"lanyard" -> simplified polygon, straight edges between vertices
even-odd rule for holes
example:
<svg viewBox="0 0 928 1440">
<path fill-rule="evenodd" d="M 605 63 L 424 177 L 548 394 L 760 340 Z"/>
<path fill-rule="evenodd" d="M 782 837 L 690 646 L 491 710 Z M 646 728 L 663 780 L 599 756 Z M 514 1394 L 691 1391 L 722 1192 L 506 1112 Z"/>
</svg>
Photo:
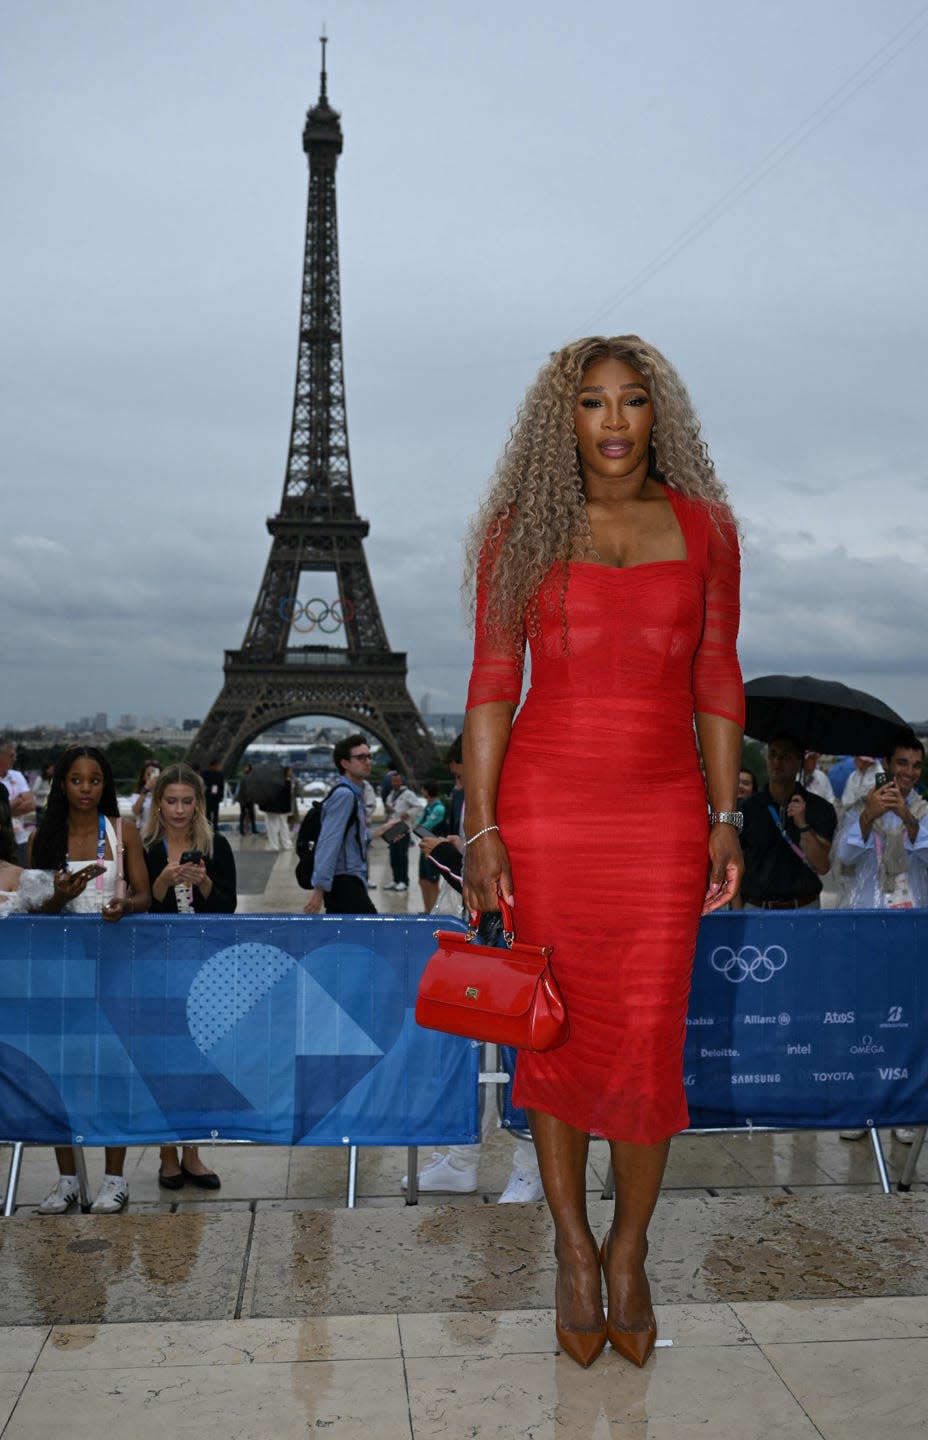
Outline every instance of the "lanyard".
<svg viewBox="0 0 928 1440">
<path fill-rule="evenodd" d="M 97 859 L 100 864 L 105 866 L 106 829 L 104 816 L 101 813 L 98 818 L 98 830 Z M 96 875 L 95 884 L 96 891 L 102 891 L 104 887 L 104 872 L 102 871 Z"/>
<path fill-rule="evenodd" d="M 812 869 L 811 864 L 804 852 L 789 836 L 776 808 L 770 803 L 768 810 L 780 834 L 792 851 L 808 868 Z"/>
</svg>

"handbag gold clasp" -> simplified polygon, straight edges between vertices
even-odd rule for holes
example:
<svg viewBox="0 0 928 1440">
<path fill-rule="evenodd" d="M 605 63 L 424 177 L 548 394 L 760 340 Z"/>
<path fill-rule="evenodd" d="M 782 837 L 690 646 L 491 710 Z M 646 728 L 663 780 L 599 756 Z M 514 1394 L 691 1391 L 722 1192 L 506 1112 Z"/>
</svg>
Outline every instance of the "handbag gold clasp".
<svg viewBox="0 0 928 1440">
<path fill-rule="evenodd" d="M 467 986 L 465 989 L 465 998 L 472 999 L 477 999 L 479 996 L 479 988 L 474 986 Z"/>
</svg>

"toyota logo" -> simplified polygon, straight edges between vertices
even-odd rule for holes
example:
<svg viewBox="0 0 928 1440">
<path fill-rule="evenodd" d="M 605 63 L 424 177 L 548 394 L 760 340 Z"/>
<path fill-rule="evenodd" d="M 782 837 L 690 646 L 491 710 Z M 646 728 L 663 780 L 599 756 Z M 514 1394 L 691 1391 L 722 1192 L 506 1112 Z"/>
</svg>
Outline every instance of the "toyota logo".
<svg viewBox="0 0 928 1440">
<path fill-rule="evenodd" d="M 729 946 L 717 946 L 710 955 L 711 967 L 732 983 L 738 984 L 747 979 L 766 984 L 787 962 L 787 953 L 781 945 L 770 945 L 762 951 L 754 945 L 744 945 L 736 952 Z"/>
</svg>

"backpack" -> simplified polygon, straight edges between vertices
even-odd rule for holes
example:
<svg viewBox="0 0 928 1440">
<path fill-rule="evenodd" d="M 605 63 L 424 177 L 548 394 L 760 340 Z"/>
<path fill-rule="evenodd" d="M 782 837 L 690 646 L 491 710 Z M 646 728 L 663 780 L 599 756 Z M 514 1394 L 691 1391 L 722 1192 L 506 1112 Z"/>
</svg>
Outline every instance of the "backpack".
<svg viewBox="0 0 928 1440">
<path fill-rule="evenodd" d="M 300 825 L 296 840 L 297 863 L 295 877 L 299 886 L 304 889 L 309 890 L 313 888 L 313 880 L 314 852 L 321 832 L 324 806 L 336 788 L 340 788 L 338 782 L 324 799 L 313 803 Z M 360 830 L 356 800 L 341 840 L 343 845 L 349 827 L 353 822 L 357 828 L 360 845 Z"/>
</svg>

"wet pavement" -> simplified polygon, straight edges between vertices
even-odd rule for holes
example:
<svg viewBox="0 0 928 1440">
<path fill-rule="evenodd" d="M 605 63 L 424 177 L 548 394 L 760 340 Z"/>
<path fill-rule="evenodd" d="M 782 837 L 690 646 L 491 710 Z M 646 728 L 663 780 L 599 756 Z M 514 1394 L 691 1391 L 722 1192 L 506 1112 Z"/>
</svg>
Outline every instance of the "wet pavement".
<svg viewBox="0 0 928 1440">
<path fill-rule="evenodd" d="M 34 1210 L 57 1173 L 50 1150 L 27 1150 L 15 1217 L 0 1221 L 0 1435 L 3 1440 L 81 1440 L 117 1430 L 129 1440 L 195 1436 L 200 1440 L 281 1440 L 324 1433 L 336 1437 L 564 1440 L 769 1440 L 869 1440 L 880 1431 L 902 1440 L 928 1434 L 928 1402 L 923 1376 L 928 1358 L 928 1159 L 909 1196 L 881 1194 L 869 1146 L 825 1134 L 684 1136 L 674 1142 L 663 1196 L 653 1223 L 650 1269 L 662 1343 L 642 1372 L 608 1349 L 588 1372 L 557 1352 L 553 1334 L 551 1227 L 543 1204 L 497 1206 L 511 1166 L 511 1136 L 496 1130 L 483 1148 L 474 1195 L 423 1195 L 418 1207 L 405 1207 L 399 1187 L 407 1152 L 392 1148 L 360 1152 L 357 1209 L 345 1209 L 348 1155 L 341 1149 L 267 1149 L 220 1146 L 203 1152 L 222 1177 L 221 1191 L 158 1191 L 156 1149 L 129 1151 L 130 1205 L 124 1215 L 41 1217 Z M 239 908 L 284 911 L 300 904 L 289 855 L 275 861 L 263 891 L 257 889 L 267 862 L 246 867 L 256 887 Z M 611 1204 L 601 1198 L 607 1150 L 594 1142 L 588 1172 L 589 1209 L 596 1234 L 608 1226 Z M 909 1151 L 884 1135 L 889 1172 L 897 1178 Z M 419 899 L 377 890 L 381 909 L 415 909 Z M 100 1158 L 90 1155 L 91 1185 L 99 1177 Z"/>
</svg>

